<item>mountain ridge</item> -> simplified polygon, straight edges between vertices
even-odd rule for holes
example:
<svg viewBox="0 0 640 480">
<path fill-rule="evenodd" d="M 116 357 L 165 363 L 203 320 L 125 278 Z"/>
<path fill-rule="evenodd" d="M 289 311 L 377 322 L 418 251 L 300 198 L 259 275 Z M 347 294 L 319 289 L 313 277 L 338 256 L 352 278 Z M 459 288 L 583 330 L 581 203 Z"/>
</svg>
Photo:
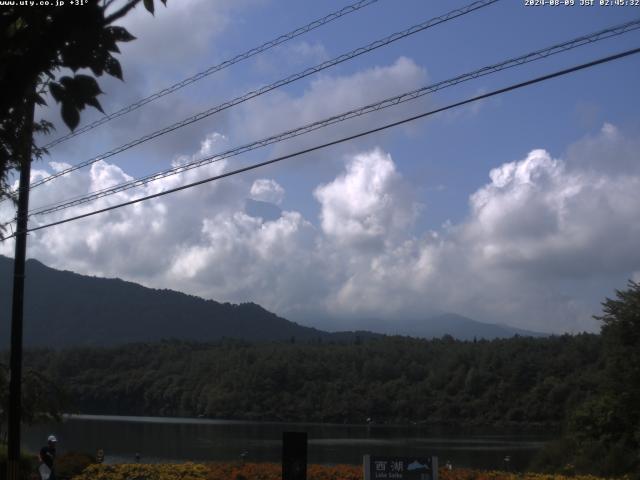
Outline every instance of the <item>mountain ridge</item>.
<svg viewBox="0 0 640 480">
<path fill-rule="evenodd" d="M 105 278 L 80 274 L 66 270 L 54 269 L 35 259 L 28 259 L 26 267 L 26 295 L 24 323 L 24 344 L 31 347 L 109 346 L 137 342 L 149 342 L 171 339 L 198 341 L 213 341 L 225 338 L 235 338 L 248 341 L 354 341 L 358 338 L 376 337 L 382 335 L 366 330 L 329 332 L 287 320 L 253 302 L 237 304 L 222 303 L 169 289 L 155 289 L 117 278 Z M 0 338 L 8 346 L 10 315 L 10 300 L 13 260 L 0 255 L 0 309 L 3 319 L 0 323 Z M 510 329 L 495 331 L 491 338 L 513 336 Z M 453 322 L 449 324 L 453 333 L 445 332 L 432 336 L 441 336 L 448 333 L 454 336 Z M 467 325 L 487 325 L 468 319 Z"/>
</svg>

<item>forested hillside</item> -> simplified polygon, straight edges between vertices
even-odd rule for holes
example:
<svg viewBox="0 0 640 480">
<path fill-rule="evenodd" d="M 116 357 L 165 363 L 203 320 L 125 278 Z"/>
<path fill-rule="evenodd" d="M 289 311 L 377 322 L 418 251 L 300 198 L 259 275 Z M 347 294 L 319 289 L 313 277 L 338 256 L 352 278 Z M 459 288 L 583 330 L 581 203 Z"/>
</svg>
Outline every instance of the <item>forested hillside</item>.
<svg viewBox="0 0 640 480">
<path fill-rule="evenodd" d="M 190 341 L 208 342 L 231 338 L 253 341 L 282 341 L 294 338 L 299 341 L 352 341 L 356 337 L 376 337 L 377 333 L 340 331 L 333 333 L 295 323 L 279 316 L 254 303 L 230 304 L 205 299 L 175 291 L 154 289 L 118 279 L 99 278 L 51 268 L 31 258 L 26 264 L 26 290 L 28 294 L 24 315 L 24 341 L 27 346 L 54 348 L 80 346 L 113 346 L 136 342 L 155 342 L 169 338 Z M 536 335 L 535 333 L 504 326 L 482 323 L 457 315 L 447 314 L 408 322 L 402 321 L 378 323 L 382 331 L 425 337 L 439 337 L 448 333 L 461 339 L 510 337 L 515 334 Z M 8 348 L 13 261 L 0 255 L 0 350 Z M 322 319 L 317 319 L 317 325 L 322 325 Z"/>
<path fill-rule="evenodd" d="M 365 422 L 368 417 L 377 422 L 441 422 L 465 424 L 559 425 L 570 410 L 594 389 L 601 358 L 601 337 L 585 334 L 537 339 L 520 337 L 505 340 L 462 342 L 448 337 L 438 340 L 424 340 L 396 337 L 358 341 L 351 344 L 295 343 L 251 344 L 234 341 L 206 344 L 171 341 L 154 344 L 138 344 L 109 349 L 92 348 L 32 352 L 26 355 L 27 362 L 65 388 L 74 400 L 73 410 L 84 413 L 191 416 L 232 419 L 294 420 L 332 422 Z"/>
<path fill-rule="evenodd" d="M 24 340 L 27 345 L 57 348 L 82 345 L 103 346 L 145 341 L 158 341 L 164 338 L 178 338 L 186 340 L 214 341 L 227 336 L 253 341 L 285 340 L 293 336 L 299 339 L 314 339 L 320 337 L 331 337 L 329 333 L 300 325 L 282 318 L 254 303 L 234 304 L 216 302 L 174 291 L 153 289 L 118 279 L 98 278 L 50 268 L 31 258 L 27 263 L 26 289 L 29 293 L 29 301 L 25 303 Z M 0 349 L 8 348 L 10 303 L 12 260 L 0 255 L 0 293 L 2 320 L 0 324 Z"/>
</svg>

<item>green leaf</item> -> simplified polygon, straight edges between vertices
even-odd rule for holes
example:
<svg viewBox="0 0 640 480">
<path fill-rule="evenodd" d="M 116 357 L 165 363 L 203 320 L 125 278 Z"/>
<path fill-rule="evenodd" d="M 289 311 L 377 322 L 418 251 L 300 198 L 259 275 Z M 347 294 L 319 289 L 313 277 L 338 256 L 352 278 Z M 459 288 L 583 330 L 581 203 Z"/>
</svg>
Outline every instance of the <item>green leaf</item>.
<svg viewBox="0 0 640 480">
<path fill-rule="evenodd" d="M 102 93 L 96 81 L 93 77 L 86 75 L 76 75 L 72 78 L 67 76 L 61 78 L 59 84 L 55 83 L 50 83 L 50 90 L 53 97 L 58 102 L 62 104 L 61 114 L 66 124 L 73 130 L 79 124 L 79 112 L 89 105 L 104 113 L 104 112 L 96 96 Z"/>
<path fill-rule="evenodd" d="M 110 57 L 105 64 L 105 70 L 108 74 L 117 78 L 123 81 L 123 75 L 121 67 L 119 61 L 112 57 Z"/>
<path fill-rule="evenodd" d="M 47 105 L 46 102 L 42 96 L 38 94 L 36 94 L 35 97 L 35 103 L 41 106 L 45 106 Z"/>
<path fill-rule="evenodd" d="M 125 28 L 117 26 L 109 27 L 108 26 L 107 30 L 111 35 L 114 40 L 118 42 L 128 42 L 136 39 L 136 37 L 130 34 Z"/>
<path fill-rule="evenodd" d="M 14 36 L 21 30 L 25 28 L 26 24 L 25 20 L 21 17 L 18 17 L 6 30 L 6 36 L 10 38 Z"/>
<path fill-rule="evenodd" d="M 88 66 L 96 76 L 101 76 L 104 72 L 105 68 L 105 64 L 111 56 L 109 52 L 105 49 L 106 50 L 96 50 L 94 51 L 89 63 Z"/>
<path fill-rule="evenodd" d="M 62 101 L 68 101 L 74 104 L 78 109 L 82 109 L 89 99 L 91 99 L 102 93 L 96 81 L 93 77 L 86 75 L 75 75 L 73 78 L 69 77 L 64 77 L 60 79 L 60 82 L 64 88 Z"/>
<path fill-rule="evenodd" d="M 153 15 L 154 13 L 154 0 L 143 0 L 144 5 L 147 10 Z"/>
<path fill-rule="evenodd" d="M 100 42 L 102 47 L 103 48 L 110 52 L 114 52 L 118 53 L 120 51 L 116 44 L 116 40 L 110 31 L 105 29 L 105 30 L 101 36 Z"/>
<path fill-rule="evenodd" d="M 67 126 L 73 131 L 77 126 L 79 124 L 80 118 L 79 110 L 70 102 L 63 102 L 61 109 L 61 114 L 64 121 Z"/>
<path fill-rule="evenodd" d="M 41 120 L 37 122 L 34 122 L 34 131 L 38 133 L 45 134 L 49 134 L 51 130 L 55 129 L 54 125 L 50 122 L 46 120 Z"/>
<path fill-rule="evenodd" d="M 73 78 L 68 76 L 65 76 L 60 78 L 59 83 L 67 90 L 73 88 Z"/>
<path fill-rule="evenodd" d="M 51 82 L 49 85 L 49 90 L 52 96 L 56 102 L 60 103 L 64 97 L 65 95 L 65 91 L 64 89 L 59 83 L 55 82 Z"/>
<path fill-rule="evenodd" d="M 91 106 L 92 106 L 104 114 L 105 113 L 98 100 L 94 97 L 95 98 L 88 99 L 86 103 Z"/>
<path fill-rule="evenodd" d="M 92 57 L 92 53 L 95 48 L 95 41 L 88 34 L 84 33 L 76 38 L 70 39 L 61 49 L 62 65 L 73 70 L 74 72 L 86 66 Z"/>
</svg>

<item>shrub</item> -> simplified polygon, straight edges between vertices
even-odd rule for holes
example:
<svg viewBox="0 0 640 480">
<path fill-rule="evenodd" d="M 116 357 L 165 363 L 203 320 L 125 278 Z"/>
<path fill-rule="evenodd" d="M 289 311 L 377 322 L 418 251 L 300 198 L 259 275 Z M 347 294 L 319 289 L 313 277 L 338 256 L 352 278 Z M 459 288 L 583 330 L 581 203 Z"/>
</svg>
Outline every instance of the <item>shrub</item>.
<svg viewBox="0 0 640 480">
<path fill-rule="evenodd" d="M 37 456 L 22 453 L 20 461 L 20 476 L 21 480 L 31 480 L 32 476 L 36 473 L 38 462 Z M 7 455 L 6 446 L 0 446 L 0 480 L 6 480 L 7 476 Z"/>
<path fill-rule="evenodd" d="M 73 452 L 68 452 L 58 456 L 55 463 L 55 469 L 57 477 L 64 478 L 70 478 L 80 474 L 89 466 L 96 463 L 95 457 L 85 453 Z"/>
<path fill-rule="evenodd" d="M 226 463 L 220 462 L 205 464 L 152 464 L 92 465 L 81 474 L 73 478 L 73 480 L 281 480 L 281 465 L 274 463 L 242 463 L 234 462 Z M 566 476 L 555 474 L 523 473 L 517 473 L 493 471 L 482 471 L 456 468 L 452 470 L 441 469 L 439 473 L 440 480 L 604 480 L 593 476 Z M 338 465 L 334 466 L 308 465 L 307 477 L 310 480 L 362 480 L 363 476 L 362 467 L 357 465 Z"/>
</svg>

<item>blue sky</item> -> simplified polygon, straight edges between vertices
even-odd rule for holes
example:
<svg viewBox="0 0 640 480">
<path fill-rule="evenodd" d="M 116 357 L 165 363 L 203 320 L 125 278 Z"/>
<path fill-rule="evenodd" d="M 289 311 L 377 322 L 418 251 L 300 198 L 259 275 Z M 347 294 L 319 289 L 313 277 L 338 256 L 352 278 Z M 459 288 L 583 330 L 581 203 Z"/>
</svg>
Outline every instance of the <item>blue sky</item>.
<svg viewBox="0 0 640 480">
<path fill-rule="evenodd" d="M 181 290 L 222 301 L 255 301 L 284 316 L 322 328 L 348 328 L 374 317 L 391 322 L 449 311 L 487 321 L 544 331 L 573 332 L 598 328 L 590 316 L 598 311 L 599 302 L 631 278 L 640 278 L 640 258 L 633 252 L 640 239 L 635 222 L 640 211 L 638 154 L 640 59 L 631 57 L 425 119 L 415 123 L 199 189 L 114 214 L 44 231 L 31 239 L 30 254 L 50 265 L 90 274 L 121 277 L 153 286 Z M 244 143 L 289 128 L 639 17 L 640 7 L 525 7 L 521 1 L 503 0 L 478 11 L 424 31 L 114 157 L 34 191 L 33 207 L 166 168 L 171 164 Z M 121 58 L 126 82 L 102 78 L 104 110 L 111 111 L 348 4 L 344 2 L 171 0 L 152 17 L 141 9 L 123 22 L 139 39 L 124 47 Z M 252 59 L 211 76 L 107 125 L 55 147 L 33 175 L 54 171 L 48 161 L 73 164 L 221 102 L 468 3 L 467 1 L 380 1 Z M 382 124 L 562 68 L 639 46 L 640 31 L 634 32 L 447 89 L 419 101 L 189 173 L 196 179 Z M 276 219 L 253 217 L 244 207 L 247 197 L 275 204 L 284 212 Z M 55 108 L 39 111 L 65 132 Z M 185 182 L 186 178 L 149 187 L 148 193 Z M 80 211 L 34 220 L 34 225 Z M 99 116 L 98 112 L 86 112 L 83 123 Z M 101 207 L 118 200 L 104 199 Z"/>
</svg>

